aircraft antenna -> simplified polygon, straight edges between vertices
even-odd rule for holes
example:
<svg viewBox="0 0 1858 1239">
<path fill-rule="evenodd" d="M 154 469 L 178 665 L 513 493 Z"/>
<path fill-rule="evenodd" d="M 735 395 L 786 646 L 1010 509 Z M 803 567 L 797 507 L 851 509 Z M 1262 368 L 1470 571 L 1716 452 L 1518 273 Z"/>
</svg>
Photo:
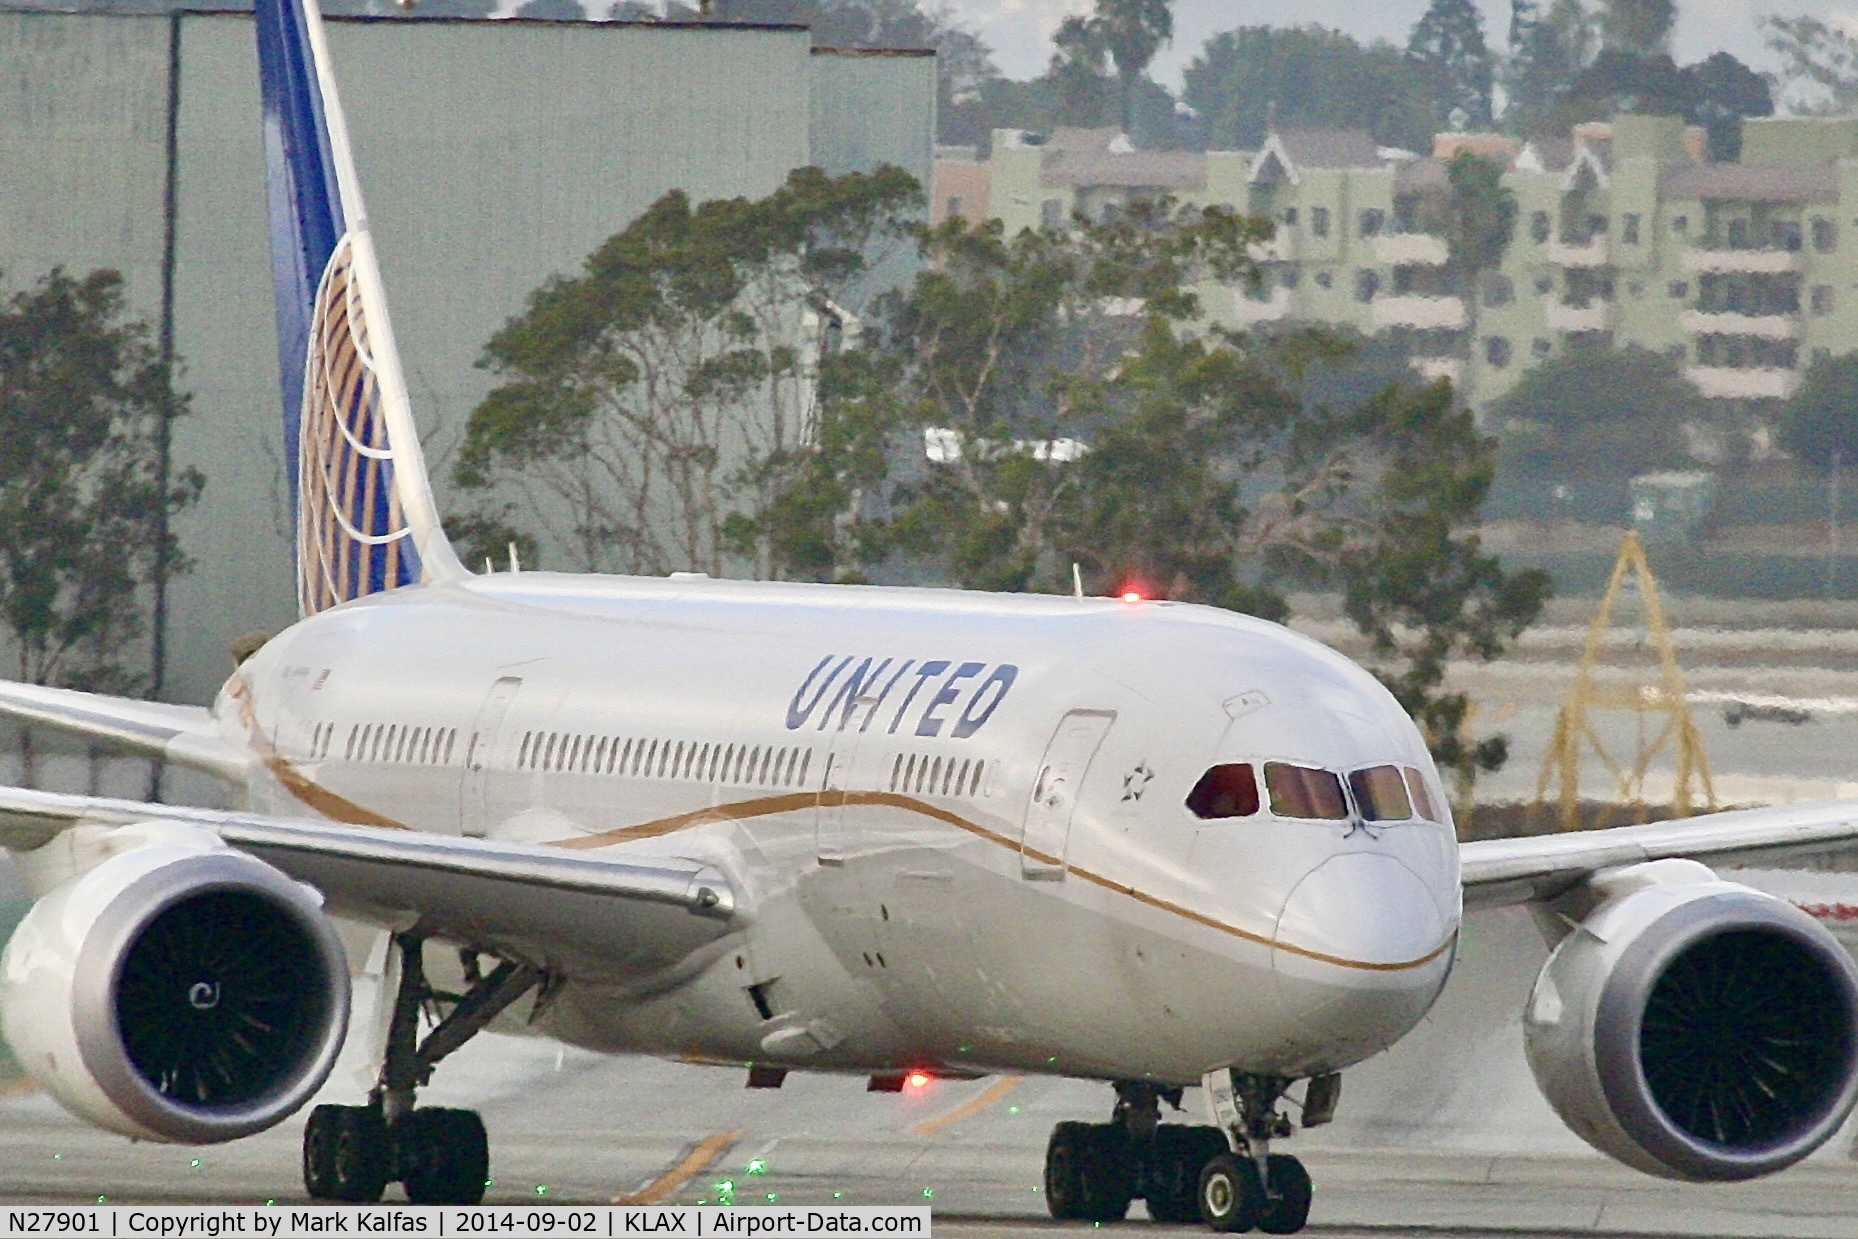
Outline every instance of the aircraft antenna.
<svg viewBox="0 0 1858 1239">
<path fill-rule="evenodd" d="M 1084 598 L 1084 594 L 1081 579 L 1081 572 L 1078 563 L 1074 561 L 1072 565 L 1072 573 L 1074 588 L 1074 596 L 1080 600 Z"/>
<path fill-rule="evenodd" d="M 1713 811 L 1717 806 L 1706 753 L 1689 707 L 1685 684 L 1655 581 L 1637 531 L 1628 531 L 1588 634 L 1570 693 L 1558 713 L 1555 728 L 1538 780 L 1530 818 L 1546 807 L 1549 786 L 1555 784 L 1560 830 L 1580 828 L 1580 774 L 1584 754 L 1590 749 L 1613 781 L 1613 802 L 1591 825 L 1605 826 L 1616 808 L 1628 808 L 1635 822 L 1646 821 L 1646 780 L 1651 764 L 1669 747 L 1676 761 L 1670 811 L 1673 817 L 1689 817 L 1700 803 Z M 1613 617 L 1628 576 L 1633 576 L 1640 599 L 1644 633 L 1632 641 L 1632 649 L 1654 653 L 1658 665 L 1655 683 L 1638 674 L 1622 684 L 1615 675 L 1603 684 L 1597 673 L 1613 632 Z M 1636 750 L 1630 766 L 1614 758 L 1603 743 L 1594 716 L 1598 711 L 1624 711 L 1636 718 Z"/>
</svg>

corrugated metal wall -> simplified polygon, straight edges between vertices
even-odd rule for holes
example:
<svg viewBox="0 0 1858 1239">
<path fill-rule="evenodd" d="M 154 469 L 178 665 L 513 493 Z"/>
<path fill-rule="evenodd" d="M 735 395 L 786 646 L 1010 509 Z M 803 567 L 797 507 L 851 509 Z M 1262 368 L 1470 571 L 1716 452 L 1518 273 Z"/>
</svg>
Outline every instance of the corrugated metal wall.
<svg viewBox="0 0 1858 1239">
<path fill-rule="evenodd" d="M 767 194 L 795 167 L 815 161 L 835 172 L 894 161 L 927 180 L 934 118 L 934 61 L 919 57 L 809 57 L 805 31 L 672 26 L 392 21 L 331 23 L 330 37 L 411 389 L 440 486 L 465 420 L 490 383 L 474 366 L 483 344 L 549 273 L 574 271 L 585 254 L 672 187 L 698 198 Z M 176 428 L 176 459 L 208 474 L 208 495 L 176 528 L 196 568 L 172 592 L 169 698 L 205 701 L 225 676 L 230 638 L 252 628 L 276 630 L 293 619 L 253 35 L 245 15 L 191 15 L 181 18 L 175 332 L 195 413 Z M 107 265 L 125 270 L 136 310 L 154 320 L 160 305 L 169 26 L 167 17 L 0 13 L 0 267 L 12 287 L 60 263 L 76 271 Z"/>
</svg>

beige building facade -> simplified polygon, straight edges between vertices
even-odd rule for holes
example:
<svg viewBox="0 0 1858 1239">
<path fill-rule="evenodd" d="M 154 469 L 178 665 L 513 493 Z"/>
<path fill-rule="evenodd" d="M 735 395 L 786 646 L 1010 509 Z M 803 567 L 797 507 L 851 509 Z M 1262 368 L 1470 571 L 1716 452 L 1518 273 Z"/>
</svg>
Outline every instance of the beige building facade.
<svg viewBox="0 0 1858 1239">
<path fill-rule="evenodd" d="M 1858 350 L 1858 120 L 1749 120 L 1739 161 L 1715 164 L 1705 159 L 1701 132 L 1675 118 L 1628 116 L 1579 128 L 1565 140 L 1526 145 L 1495 135 L 1442 134 L 1428 155 L 1376 147 L 1364 130 L 1279 130 L 1257 152 L 1140 152 L 1114 131 L 997 132 L 986 170 L 989 209 L 1010 231 L 1102 216 L 1135 197 L 1167 193 L 1190 203 L 1219 203 L 1269 217 L 1277 235 L 1257 251 L 1264 277 L 1259 287 L 1211 289 L 1206 304 L 1229 326 L 1313 321 L 1402 336 L 1423 374 L 1451 377 L 1480 409 L 1507 392 L 1531 365 L 1570 349 L 1637 346 L 1673 357 L 1702 397 L 1724 400 L 1784 400 L 1814 357 Z M 1448 159 L 1460 149 L 1502 160 L 1519 209 L 1515 233 L 1499 268 L 1483 274 L 1473 301 L 1451 285 L 1442 226 Z"/>
</svg>

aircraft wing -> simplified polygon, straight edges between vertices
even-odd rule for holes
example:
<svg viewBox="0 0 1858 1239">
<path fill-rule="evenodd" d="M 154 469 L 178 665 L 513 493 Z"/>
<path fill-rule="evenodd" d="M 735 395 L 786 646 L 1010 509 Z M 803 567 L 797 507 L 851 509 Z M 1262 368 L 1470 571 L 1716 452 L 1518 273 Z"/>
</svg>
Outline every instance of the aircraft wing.
<svg viewBox="0 0 1858 1239">
<path fill-rule="evenodd" d="M 111 743 L 240 782 L 246 779 L 249 756 L 222 738 L 209 711 L 202 707 L 165 704 L 0 680 L 0 715 Z"/>
<path fill-rule="evenodd" d="M 627 977 L 658 973 L 733 930 L 738 901 L 726 875 L 704 862 L 656 856 L 633 862 L 580 851 L 409 831 L 0 787 L 0 846 L 31 850 L 64 839 L 83 847 L 81 829 L 164 821 L 206 831 L 322 891 L 335 911 L 402 929 L 416 925 L 433 935 L 572 971 L 576 958 L 596 959 Z"/>
<path fill-rule="evenodd" d="M 1638 826 L 1470 842 L 1460 846 L 1465 906 L 1482 907 L 1553 899 L 1600 869 L 1678 856 L 1717 866 L 1772 862 L 1791 856 L 1825 854 L 1858 847 L 1858 798 L 1730 811 Z"/>
</svg>

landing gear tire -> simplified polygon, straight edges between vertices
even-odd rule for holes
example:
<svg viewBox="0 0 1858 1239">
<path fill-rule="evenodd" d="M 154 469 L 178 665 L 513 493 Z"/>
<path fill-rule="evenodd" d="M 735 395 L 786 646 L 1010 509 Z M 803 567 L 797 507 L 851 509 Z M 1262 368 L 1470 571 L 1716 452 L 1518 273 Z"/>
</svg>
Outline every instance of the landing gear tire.
<svg viewBox="0 0 1858 1239">
<path fill-rule="evenodd" d="M 1109 1222 L 1124 1219 L 1134 1195 L 1134 1171 L 1125 1133 L 1115 1126 L 1068 1122 L 1057 1124 L 1048 1143 L 1045 1171 L 1045 1192 L 1048 1210 L 1055 1219 Z"/>
<path fill-rule="evenodd" d="M 392 1147 L 379 1108 L 364 1106 L 319 1105 L 313 1109 L 304 1132 L 303 1161 L 305 1187 L 310 1198 L 348 1203 L 378 1203 L 391 1176 Z"/>
<path fill-rule="evenodd" d="M 1295 1156 L 1272 1154 L 1266 1167 L 1272 1194 L 1264 1201 L 1257 1220 L 1258 1229 L 1269 1234 L 1284 1235 L 1298 1233 L 1305 1226 L 1311 1205 L 1312 1189 L 1310 1175 Z"/>
<path fill-rule="evenodd" d="M 1198 1204 L 1201 1220 L 1212 1230 L 1223 1233 L 1242 1233 L 1251 1230 L 1257 1224 L 1264 1201 L 1264 1193 L 1254 1164 L 1248 1159 L 1236 1157 L 1230 1153 L 1219 1153 L 1208 1162 L 1201 1173 L 1198 1186 Z"/>
<path fill-rule="evenodd" d="M 488 1178 L 488 1141 L 483 1123 L 476 1111 L 430 1107 L 406 1113 L 394 1127 L 396 1169 L 411 1204 L 476 1205 L 482 1201 Z"/>
<path fill-rule="evenodd" d="M 1188 1223 L 1200 1220 L 1198 1188 L 1202 1170 L 1212 1158 L 1227 1150 L 1227 1141 L 1216 1128 L 1204 1126 L 1164 1125 L 1156 1128 L 1154 1135 L 1153 1160 L 1149 1170 L 1145 1196 L 1148 1212 L 1153 1221 L 1165 1223 Z"/>
</svg>

